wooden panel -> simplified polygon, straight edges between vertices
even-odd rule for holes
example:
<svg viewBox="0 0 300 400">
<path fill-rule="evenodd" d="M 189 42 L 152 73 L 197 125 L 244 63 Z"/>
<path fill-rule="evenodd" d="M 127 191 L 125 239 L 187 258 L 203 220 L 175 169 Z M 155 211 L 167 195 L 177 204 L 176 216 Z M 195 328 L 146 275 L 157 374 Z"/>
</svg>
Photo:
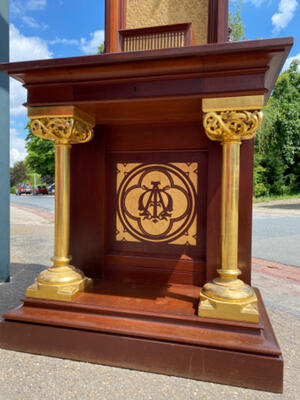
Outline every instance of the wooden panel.
<svg viewBox="0 0 300 400">
<path fill-rule="evenodd" d="M 221 246 L 220 236 L 221 232 L 221 195 L 222 173 L 222 148 L 219 142 L 214 142 L 210 141 L 208 147 L 208 176 L 207 199 L 207 231 L 206 235 L 207 239 L 206 246 L 206 281 L 210 281 L 217 276 L 216 270 L 220 268 Z"/>
<path fill-rule="evenodd" d="M 238 253 L 238 262 L 239 268 L 242 272 L 241 277 L 246 283 L 251 284 L 251 267 L 252 245 L 252 209 L 253 187 L 253 167 L 254 145 L 254 140 L 250 141 L 243 141 L 241 146 L 240 163 L 239 212 L 239 233 L 238 238 L 239 242 Z"/>
<path fill-rule="evenodd" d="M 207 163 L 206 146 L 208 141 L 202 132 L 201 123 L 160 124 L 121 126 L 109 127 L 107 131 L 107 151 L 110 152 L 108 168 L 110 172 L 109 219 L 108 233 L 109 237 L 105 267 L 105 276 L 110 278 L 120 276 L 120 279 L 140 279 L 166 282 L 168 281 L 203 285 L 205 277 L 204 269 L 206 234 L 206 207 Z M 180 168 L 186 167 L 191 168 L 195 164 L 197 171 L 195 184 L 198 192 L 195 201 L 196 219 L 192 219 L 193 223 L 189 229 L 195 229 L 196 235 L 186 236 L 188 231 L 175 238 L 152 236 L 143 239 L 144 233 L 136 237 L 136 233 L 132 234 L 131 228 L 126 227 L 126 234 L 116 234 L 116 228 L 123 217 L 117 215 L 116 194 L 116 183 L 118 163 L 125 166 L 126 170 L 132 165 L 140 165 L 143 171 L 150 168 L 155 176 L 165 172 L 154 172 L 161 168 L 177 168 L 180 176 Z M 141 219 L 141 224 L 158 228 L 159 224 L 155 225 L 150 221 Z M 131 175 L 127 171 L 126 180 L 130 179 Z M 176 206 L 174 202 L 172 212 L 176 212 Z M 188 167 L 186 163 L 193 163 Z M 172 230 L 167 234 L 172 235 Z M 163 222 L 163 226 L 169 222 Z M 172 196 L 176 194 L 172 192 Z"/>
<path fill-rule="evenodd" d="M 95 136 L 93 140 L 87 144 L 77 145 L 73 145 L 71 152 L 71 209 L 70 242 L 70 252 L 73 259 L 72 264 L 82 269 L 87 276 L 94 276 L 101 277 L 101 268 L 103 265 L 105 242 L 105 234 L 104 229 L 106 225 L 105 201 L 105 174 L 106 170 L 105 159 L 105 133 L 103 127 L 99 126 L 95 129 Z"/>
<path fill-rule="evenodd" d="M 127 0 L 126 11 L 126 28 L 130 29 L 161 25 L 166 25 L 192 22 L 195 35 L 196 44 L 203 44 L 207 43 L 209 4 L 209 0 L 162 0 L 158 2 L 154 0 Z"/>
</svg>

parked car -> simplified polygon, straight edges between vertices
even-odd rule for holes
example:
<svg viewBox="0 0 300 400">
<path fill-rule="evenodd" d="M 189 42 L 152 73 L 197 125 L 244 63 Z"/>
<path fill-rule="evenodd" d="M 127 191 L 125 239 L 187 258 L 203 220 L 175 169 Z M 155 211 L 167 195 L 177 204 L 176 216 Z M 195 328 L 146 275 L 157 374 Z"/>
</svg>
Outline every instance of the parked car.
<svg viewBox="0 0 300 400">
<path fill-rule="evenodd" d="M 49 185 L 47 189 L 48 189 L 48 194 L 55 194 L 55 183 L 51 183 L 53 184 Z"/>
<path fill-rule="evenodd" d="M 45 185 L 38 185 L 34 187 L 33 190 L 32 194 L 34 195 L 38 195 L 42 194 L 43 195 L 47 195 L 48 193 L 48 191 Z"/>
<path fill-rule="evenodd" d="M 31 194 L 32 193 L 32 189 L 29 183 L 18 183 L 16 186 L 16 195 L 29 194 Z"/>
</svg>

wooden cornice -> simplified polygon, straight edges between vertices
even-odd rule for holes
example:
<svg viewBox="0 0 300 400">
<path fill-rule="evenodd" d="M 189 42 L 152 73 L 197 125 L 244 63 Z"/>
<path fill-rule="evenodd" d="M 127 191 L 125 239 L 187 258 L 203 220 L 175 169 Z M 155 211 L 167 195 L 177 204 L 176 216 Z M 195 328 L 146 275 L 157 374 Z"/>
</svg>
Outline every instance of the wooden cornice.
<svg viewBox="0 0 300 400">
<path fill-rule="evenodd" d="M 141 99 L 189 96 L 208 97 L 256 94 L 264 94 L 266 101 L 287 57 L 293 43 L 293 37 L 285 38 L 223 43 L 162 50 L 107 54 L 80 57 L 32 61 L 0 64 L 0 71 L 4 72 L 23 83 L 28 90 L 28 105 L 33 106 L 52 104 L 71 104 Z"/>
</svg>

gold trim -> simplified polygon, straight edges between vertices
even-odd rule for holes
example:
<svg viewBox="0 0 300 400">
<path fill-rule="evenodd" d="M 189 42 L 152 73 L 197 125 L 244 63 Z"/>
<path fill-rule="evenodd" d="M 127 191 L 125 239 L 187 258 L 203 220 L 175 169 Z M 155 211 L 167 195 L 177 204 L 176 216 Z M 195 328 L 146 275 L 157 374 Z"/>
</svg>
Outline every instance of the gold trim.
<svg viewBox="0 0 300 400">
<path fill-rule="evenodd" d="M 212 140 L 220 141 L 222 145 L 222 189 L 221 212 L 221 267 L 216 272 L 220 275 L 212 281 L 205 284 L 201 290 L 198 316 L 253 322 L 258 322 L 259 318 L 256 295 L 252 288 L 236 277 L 242 272 L 238 269 L 238 226 L 239 194 L 240 141 L 253 138 L 262 121 L 263 113 L 259 110 L 244 110 L 218 111 L 212 110 L 203 116 L 203 123 L 206 134 Z"/>
<path fill-rule="evenodd" d="M 95 118 L 89 114 L 79 108 L 75 106 L 55 106 L 51 107 L 28 107 L 28 118 L 31 120 L 36 119 L 40 119 L 49 117 L 54 118 L 64 118 L 71 117 L 86 123 L 93 126 L 95 125 Z"/>
<path fill-rule="evenodd" d="M 246 110 L 250 111 L 251 110 L 261 110 L 264 105 L 264 95 L 255 95 L 251 96 L 240 96 L 234 97 L 212 98 L 206 98 L 202 100 L 202 111 L 206 113 L 212 111 L 216 112 L 217 111 L 229 111 L 233 110 L 237 111 L 242 110 L 242 111 Z"/>
<path fill-rule="evenodd" d="M 93 128 L 95 124 L 95 119 L 83 111 L 73 106 L 66 107 L 50 107 L 49 109 L 45 107 L 38 107 L 36 108 L 32 107 L 28 109 L 28 116 L 31 120 L 30 125 L 31 130 L 34 135 L 44 139 L 55 141 L 58 144 L 63 144 L 67 145 L 87 142 L 91 140 L 93 136 Z"/>
<path fill-rule="evenodd" d="M 255 135 L 262 121 L 263 115 L 262 111 L 257 110 L 251 111 L 240 111 L 232 110 L 230 111 L 225 111 L 209 112 L 203 116 L 203 124 L 206 134 L 211 140 L 220 141 L 223 143 L 240 143 L 241 140 L 252 139 Z"/>
<path fill-rule="evenodd" d="M 94 122 L 93 117 L 89 116 L 84 112 L 72 106 L 67 106 L 63 107 L 48 107 L 29 108 L 28 115 L 31 120 L 31 129 L 33 134 L 44 139 L 53 140 L 55 143 L 55 180 L 56 184 L 55 203 L 55 248 L 54 255 L 51 259 L 54 265 L 48 269 L 41 272 L 33 285 L 29 286 L 26 291 L 26 296 L 31 297 L 56 300 L 68 301 L 72 301 L 75 295 L 80 291 L 87 291 L 92 285 L 92 280 L 84 276 L 83 272 L 70 265 L 71 259 L 69 252 L 70 218 L 70 160 L 71 144 L 80 143 L 84 143 L 92 139 Z"/>
</svg>

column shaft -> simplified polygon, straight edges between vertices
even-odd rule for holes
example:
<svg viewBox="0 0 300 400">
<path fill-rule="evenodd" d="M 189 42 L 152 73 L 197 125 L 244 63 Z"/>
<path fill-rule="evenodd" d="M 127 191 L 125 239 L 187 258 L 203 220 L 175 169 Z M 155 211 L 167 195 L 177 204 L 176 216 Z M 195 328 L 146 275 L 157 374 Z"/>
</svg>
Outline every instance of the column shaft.
<svg viewBox="0 0 300 400">
<path fill-rule="evenodd" d="M 56 184 L 55 197 L 55 251 L 53 259 L 54 263 L 54 266 L 63 265 L 68 265 L 71 259 L 69 255 L 70 219 L 70 157 L 71 145 L 60 144 L 56 144 L 55 149 L 55 180 Z"/>
<path fill-rule="evenodd" d="M 222 278 L 228 279 L 235 278 L 239 273 L 237 268 L 238 262 L 238 212 L 239 190 L 239 175 L 240 153 L 240 143 L 223 142 L 222 145 L 223 149 L 222 166 L 222 192 L 221 221 L 221 269 L 218 271 Z"/>
</svg>

